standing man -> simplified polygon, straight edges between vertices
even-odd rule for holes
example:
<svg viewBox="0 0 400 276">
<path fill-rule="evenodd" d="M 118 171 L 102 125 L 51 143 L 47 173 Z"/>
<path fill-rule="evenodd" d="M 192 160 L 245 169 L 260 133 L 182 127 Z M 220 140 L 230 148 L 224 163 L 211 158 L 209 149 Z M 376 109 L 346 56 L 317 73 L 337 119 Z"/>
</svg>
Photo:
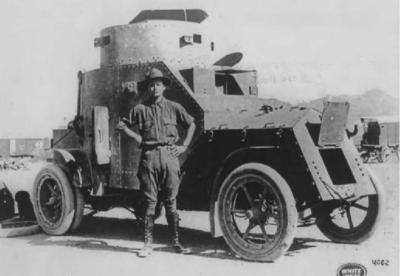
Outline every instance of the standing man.
<svg viewBox="0 0 400 276">
<path fill-rule="evenodd" d="M 139 83 L 139 87 L 143 87 L 147 88 L 148 96 L 147 100 L 142 104 L 138 104 L 131 112 L 132 125 L 138 125 L 139 134 L 128 128 L 124 122 L 119 122 L 117 128 L 121 130 L 127 135 L 137 141 L 142 149 L 142 153 L 139 171 L 139 176 L 142 188 L 147 203 L 144 224 L 144 248 L 137 254 L 141 257 L 146 257 L 150 255 L 152 251 L 152 243 L 156 204 L 158 199 L 163 200 L 166 211 L 166 215 L 168 226 L 172 236 L 173 247 L 176 252 L 186 254 L 190 253 L 189 249 L 183 247 L 179 241 L 179 219 L 176 205 L 176 200 L 180 184 L 180 167 L 178 156 L 185 152 L 191 141 L 195 128 L 194 120 L 180 104 L 166 99 L 162 94 L 170 83 L 170 79 L 166 78 L 159 69 L 153 68 L 146 76 L 145 80 Z M 185 139 L 180 143 L 180 139 L 177 127 L 179 124 L 187 130 Z"/>
</svg>

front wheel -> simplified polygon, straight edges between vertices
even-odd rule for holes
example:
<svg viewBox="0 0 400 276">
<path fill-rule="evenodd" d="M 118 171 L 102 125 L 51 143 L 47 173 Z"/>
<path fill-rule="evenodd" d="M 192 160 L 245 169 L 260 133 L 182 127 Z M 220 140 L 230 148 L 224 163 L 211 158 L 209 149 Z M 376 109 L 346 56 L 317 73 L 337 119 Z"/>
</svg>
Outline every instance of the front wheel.
<svg viewBox="0 0 400 276">
<path fill-rule="evenodd" d="M 297 219 L 297 212 L 295 206 L 295 201 L 290 188 L 284 179 L 273 169 L 265 165 L 257 163 L 248 163 L 237 168 L 228 175 L 221 186 L 218 197 L 218 207 L 219 221 L 226 242 L 235 253 L 244 259 L 256 261 L 272 261 L 278 258 L 288 249 L 292 242 L 294 235 Z"/>
<path fill-rule="evenodd" d="M 339 243 L 349 243 L 358 244 L 369 238 L 374 233 L 382 215 L 383 206 L 383 189 L 381 183 L 372 171 L 367 167 L 370 178 L 376 190 L 376 194 L 364 196 L 357 200 L 340 204 L 337 207 L 329 209 L 325 214 L 317 219 L 316 223 L 321 232 L 328 238 L 333 241 Z"/>
<path fill-rule="evenodd" d="M 54 235 L 64 235 L 70 228 L 74 219 L 74 194 L 69 180 L 67 176 L 61 168 L 53 164 L 50 164 L 43 168 L 38 174 L 35 179 L 33 187 L 33 204 L 36 217 L 39 225 L 47 234 Z"/>
</svg>

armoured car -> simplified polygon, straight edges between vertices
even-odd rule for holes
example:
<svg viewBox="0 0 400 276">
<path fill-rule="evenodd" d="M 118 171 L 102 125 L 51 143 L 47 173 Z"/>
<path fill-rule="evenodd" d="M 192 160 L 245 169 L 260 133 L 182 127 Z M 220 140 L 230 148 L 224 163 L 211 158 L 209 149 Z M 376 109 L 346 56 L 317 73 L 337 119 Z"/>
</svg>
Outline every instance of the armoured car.
<svg viewBox="0 0 400 276">
<path fill-rule="evenodd" d="M 180 157 L 182 179 L 178 208 L 186 210 L 200 210 L 209 212 L 210 232 L 213 237 L 223 236 L 232 251 L 244 259 L 259 261 L 273 261 L 286 252 L 292 243 L 298 221 L 298 213 L 308 212 L 322 232 L 332 241 L 340 243 L 359 243 L 367 239 L 375 230 L 382 208 L 382 192 L 377 178 L 363 163 L 354 145 L 345 135 L 345 125 L 349 108 L 347 103 L 326 102 L 322 112 L 305 107 L 292 106 L 276 99 L 263 99 L 258 97 L 257 74 L 256 70 L 238 69 L 237 64 L 243 56 L 239 51 L 222 55 L 217 50 L 219 46 L 201 27 L 208 15 L 202 10 L 151 10 L 140 12 L 129 24 L 105 28 L 95 40 L 95 47 L 100 48 L 100 68 L 78 74 L 78 91 L 77 114 L 67 130 L 54 130 L 51 163 L 40 171 L 35 179 L 33 197 L 35 214 L 41 227 L 49 235 L 62 235 L 76 230 L 82 222 L 84 206 L 90 206 L 95 210 L 107 210 L 115 206 L 123 206 L 131 210 L 140 220 L 143 206 L 137 174 L 141 151 L 140 146 L 114 129 L 120 120 L 129 120 L 132 108 L 146 99 L 146 91 L 138 85 L 150 68 L 157 68 L 172 81 L 165 94 L 166 98 L 180 103 L 195 118 L 196 132 L 187 152 Z"/>
</svg>

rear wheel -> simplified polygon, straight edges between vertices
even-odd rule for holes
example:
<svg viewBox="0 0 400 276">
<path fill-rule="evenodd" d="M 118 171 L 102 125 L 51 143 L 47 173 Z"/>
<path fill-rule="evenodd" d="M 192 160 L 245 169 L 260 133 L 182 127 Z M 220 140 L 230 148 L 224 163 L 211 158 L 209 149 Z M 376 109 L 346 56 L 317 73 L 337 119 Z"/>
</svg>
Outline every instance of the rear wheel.
<svg viewBox="0 0 400 276">
<path fill-rule="evenodd" d="M 294 235 L 297 218 L 297 212 L 295 206 L 295 201 L 290 188 L 286 182 L 276 171 L 265 165 L 257 163 L 248 163 L 237 168 L 226 177 L 221 187 L 218 198 L 219 204 L 218 208 L 219 222 L 226 241 L 232 250 L 241 257 L 248 260 L 261 261 L 273 261 L 283 254 L 291 245 Z"/>
<path fill-rule="evenodd" d="M 317 219 L 316 224 L 323 234 L 331 240 L 338 243 L 352 243 L 357 244 L 362 242 L 369 238 L 375 231 L 383 209 L 382 205 L 384 201 L 383 196 L 383 190 L 378 179 L 372 171 L 368 168 L 370 178 L 376 190 L 376 194 L 362 197 L 354 201 L 345 202 L 339 206 L 330 209 L 325 214 Z"/>
<path fill-rule="evenodd" d="M 38 223 L 45 232 L 52 235 L 63 235 L 69 230 L 73 222 L 74 216 L 74 194 L 69 179 L 61 168 L 51 163 L 41 170 L 35 178 L 33 190 L 33 204 L 35 213 Z"/>
</svg>

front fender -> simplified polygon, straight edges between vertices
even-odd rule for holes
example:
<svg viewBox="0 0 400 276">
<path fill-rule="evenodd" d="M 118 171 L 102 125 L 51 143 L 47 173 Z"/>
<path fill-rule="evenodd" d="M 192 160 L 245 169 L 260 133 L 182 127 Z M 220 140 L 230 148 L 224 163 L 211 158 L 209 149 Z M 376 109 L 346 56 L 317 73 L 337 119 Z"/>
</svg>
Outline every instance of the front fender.
<svg viewBox="0 0 400 276">
<path fill-rule="evenodd" d="M 91 163 L 86 153 L 79 149 L 53 149 L 53 157 L 51 161 L 61 167 L 66 173 L 71 181 L 72 185 L 79 188 L 84 187 L 88 187 L 93 185 L 93 176 Z M 73 175 L 77 172 L 78 177 L 74 179 Z"/>
<path fill-rule="evenodd" d="M 68 163 L 72 162 L 75 163 L 76 161 L 76 160 L 72 154 L 68 151 L 63 149 L 54 149 L 53 152 L 53 162 L 59 165 L 66 166 L 68 166 Z"/>
</svg>

